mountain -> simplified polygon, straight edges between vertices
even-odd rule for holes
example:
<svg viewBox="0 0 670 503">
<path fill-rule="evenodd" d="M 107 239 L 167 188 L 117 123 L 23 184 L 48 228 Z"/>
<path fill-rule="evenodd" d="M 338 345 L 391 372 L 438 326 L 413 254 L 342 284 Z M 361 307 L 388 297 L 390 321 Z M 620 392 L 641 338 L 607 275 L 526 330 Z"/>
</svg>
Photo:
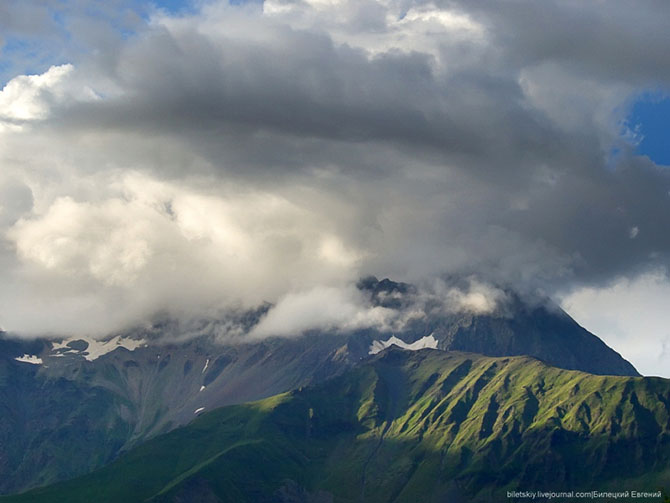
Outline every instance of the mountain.
<svg viewBox="0 0 670 503">
<path fill-rule="evenodd" d="M 529 304 L 510 293 L 505 309 L 485 314 L 445 312 L 432 306 L 422 306 L 423 316 L 413 317 L 400 329 L 394 332 L 371 329 L 348 332 L 314 331 L 296 337 L 222 343 L 219 336 L 230 324 L 249 330 L 267 313 L 268 306 L 227 319 L 201 321 L 187 330 L 173 319 L 161 321 L 100 340 L 81 338 L 24 341 L 0 334 L 0 409 L 3 419 L 0 425 L 0 494 L 16 492 L 81 475 L 102 466 L 146 440 L 186 424 L 203 412 L 222 406 L 261 399 L 299 387 L 319 383 L 343 373 L 378 350 L 394 342 L 416 349 L 424 347 L 475 352 L 491 356 L 530 355 L 561 368 L 584 370 L 595 374 L 638 375 L 630 364 L 559 309 L 544 303 Z M 358 284 L 370 303 L 400 312 L 416 311 L 418 291 L 411 285 L 369 277 Z"/>
<path fill-rule="evenodd" d="M 40 374 L 39 365 L 18 362 L 11 358 L 7 358 L 8 341 L 0 341 L 0 431 L 0 487 L 4 492 L 48 483 L 77 475 L 111 461 L 118 453 L 131 433 L 132 427 L 128 413 L 132 404 L 108 390 L 97 386 L 81 385 L 73 379 L 51 378 Z"/>
<path fill-rule="evenodd" d="M 359 366 L 325 382 L 248 404 L 226 407 L 200 416 L 189 425 L 157 437 L 128 452 L 108 466 L 83 477 L 19 495 L 0 498 L 1 502 L 210 502 L 326 502 L 505 501 L 509 490 L 648 491 L 656 494 L 635 501 L 660 501 L 656 492 L 670 484 L 670 381 L 665 379 L 594 375 L 558 369 L 528 357 L 493 358 L 468 353 L 427 350 L 412 352 L 389 348 Z"/>
<path fill-rule="evenodd" d="M 424 336 L 432 335 L 436 340 L 438 349 L 473 352 L 491 356 L 529 355 L 557 367 L 573 370 L 580 370 L 594 374 L 640 376 L 635 368 L 618 353 L 610 348 L 599 338 L 582 327 L 557 305 L 544 298 L 527 301 L 512 291 L 505 291 L 505 301 L 497 308 L 485 313 L 479 313 L 467 310 L 452 312 L 441 309 L 442 304 L 436 301 L 421 307 L 428 315 L 411 318 L 397 335 L 406 342 L 413 342 Z M 385 279 L 379 281 L 373 275 L 360 281 L 358 285 L 362 291 L 367 292 L 373 305 L 395 309 L 412 308 L 420 294 L 414 286 Z"/>
<path fill-rule="evenodd" d="M 153 436 L 189 422 L 200 413 L 222 405 L 258 399 L 337 375 L 353 363 L 342 348 L 347 339 L 336 336 L 314 335 L 308 338 L 274 339 L 251 344 L 222 345 L 207 337 L 200 337 L 179 343 L 166 344 L 156 340 L 115 338 L 94 349 L 98 354 L 90 354 L 85 350 L 100 343 L 82 339 L 66 342 L 33 341 L 24 342 L 0 337 L 0 493 L 9 493 L 80 475 L 107 463 L 124 451 Z"/>
</svg>

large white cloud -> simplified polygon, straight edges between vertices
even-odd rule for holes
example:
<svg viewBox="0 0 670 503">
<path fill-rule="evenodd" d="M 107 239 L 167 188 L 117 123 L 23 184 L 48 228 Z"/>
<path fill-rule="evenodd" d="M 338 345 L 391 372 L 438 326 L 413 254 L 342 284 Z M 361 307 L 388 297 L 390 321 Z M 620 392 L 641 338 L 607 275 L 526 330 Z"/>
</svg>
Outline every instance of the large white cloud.
<svg viewBox="0 0 670 503">
<path fill-rule="evenodd" d="M 385 328 L 389 326 L 395 315 L 392 310 L 377 306 L 370 306 L 362 294 L 350 285 L 344 288 L 318 287 L 305 291 L 290 293 L 280 298 L 278 302 L 251 332 L 250 337 L 255 338 L 273 336 L 298 336 L 309 330 L 348 330 L 373 327 L 378 328 Z"/>
<path fill-rule="evenodd" d="M 38 75 L 20 75 L 9 81 L 0 92 L 0 123 L 4 129 L 13 127 L 17 128 L 22 122 L 47 118 L 51 103 L 64 100 L 68 92 L 67 85 L 67 76 L 71 73 L 73 68 L 71 64 L 50 67 L 45 73 Z"/>
<path fill-rule="evenodd" d="M 79 201 L 69 196 L 58 197 L 42 212 L 19 219 L 6 231 L 6 238 L 13 247 L 21 266 L 15 273 L 15 281 L 43 289 L 45 302 L 58 290 L 54 303 L 61 304 L 71 297 L 100 295 L 110 302 L 107 308 L 119 318 L 112 327 L 99 326 L 94 317 L 82 310 L 62 315 L 70 318 L 55 327 L 50 320 L 31 317 L 26 319 L 23 309 L 16 317 L 9 308 L 3 316 L 5 325 L 22 332 L 41 330 L 95 330 L 98 334 L 118 327 L 119 322 L 142 322 L 142 316 L 165 309 L 194 316 L 212 314 L 231 306 L 254 307 L 287 291 L 317 284 L 342 284 L 352 279 L 361 256 L 355 248 L 340 239 L 331 223 L 311 210 L 277 195 L 255 191 L 245 193 L 239 190 L 228 193 L 222 184 L 217 191 L 191 188 L 154 180 L 139 174 L 125 173 L 99 178 L 100 187 L 97 199 Z M 5 306 L 12 306 L 11 292 L 6 290 Z M 27 298 L 18 298 L 17 302 L 26 303 Z M 91 323 L 79 321 L 91 317 Z"/>
</svg>

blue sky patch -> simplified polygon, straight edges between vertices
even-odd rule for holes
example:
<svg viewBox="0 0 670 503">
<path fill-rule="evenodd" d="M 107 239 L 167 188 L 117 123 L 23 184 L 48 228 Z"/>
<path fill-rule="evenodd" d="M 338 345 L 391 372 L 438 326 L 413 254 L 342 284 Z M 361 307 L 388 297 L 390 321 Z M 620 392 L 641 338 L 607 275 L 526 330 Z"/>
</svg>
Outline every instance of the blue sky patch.
<svg viewBox="0 0 670 503">
<path fill-rule="evenodd" d="M 639 136 L 639 142 L 637 146 L 637 153 L 648 156 L 651 160 L 658 164 L 670 166 L 670 95 L 666 94 L 643 95 L 635 102 L 627 121 L 629 128 Z"/>
<path fill-rule="evenodd" d="M 152 3 L 157 7 L 169 13 L 174 14 L 180 14 L 192 12 L 197 9 L 195 7 L 195 2 L 191 0 L 156 0 Z"/>
</svg>

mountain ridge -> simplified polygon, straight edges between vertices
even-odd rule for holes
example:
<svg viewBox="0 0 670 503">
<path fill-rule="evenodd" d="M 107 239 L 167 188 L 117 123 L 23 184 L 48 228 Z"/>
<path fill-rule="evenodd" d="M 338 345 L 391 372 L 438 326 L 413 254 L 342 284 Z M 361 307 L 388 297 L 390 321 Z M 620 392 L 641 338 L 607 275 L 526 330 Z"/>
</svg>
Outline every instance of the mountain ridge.
<svg viewBox="0 0 670 503">
<path fill-rule="evenodd" d="M 148 441 L 106 467 L 81 478 L 0 500 L 4 502 L 88 501 L 94 493 L 97 501 L 127 501 L 178 502 L 208 495 L 206 501 L 442 501 L 488 501 L 502 499 L 507 490 L 530 488 L 555 490 L 557 486 L 609 490 L 634 487 L 656 491 L 670 483 L 670 381 L 659 378 L 600 376 L 555 368 L 529 357 L 488 357 L 470 353 L 424 350 L 408 352 L 391 347 L 336 378 L 256 402 L 223 408 L 200 416 L 191 424 Z"/>
<path fill-rule="evenodd" d="M 428 308 L 423 318 L 410 320 L 400 332 L 367 329 L 343 333 L 335 331 L 312 331 L 301 336 L 222 345 L 216 340 L 217 325 L 205 319 L 195 331 L 199 336 L 179 341 L 179 324 L 163 320 L 151 327 L 114 335 L 114 345 L 77 340 L 53 342 L 43 340 L 19 341 L 0 336 L 0 408 L 7 419 L 0 431 L 0 493 L 15 492 L 81 475 L 114 460 L 119 454 L 155 436 L 187 423 L 199 414 L 221 406 L 252 401 L 337 376 L 367 357 L 377 342 L 396 337 L 409 346 L 423 339 L 442 350 L 468 350 L 494 356 L 528 354 L 554 365 L 604 373 L 639 375 L 630 364 L 562 312 L 550 310 L 539 304 L 529 307 L 513 298 L 518 316 L 445 312 Z M 417 291 L 413 286 L 384 279 L 368 278 L 358 286 L 370 295 L 370 303 L 400 310 L 413 307 Z M 269 305 L 248 313 L 236 313 L 233 321 L 251 327 L 269 311 Z M 63 462 L 59 459 L 70 449 L 77 453 Z"/>
</svg>

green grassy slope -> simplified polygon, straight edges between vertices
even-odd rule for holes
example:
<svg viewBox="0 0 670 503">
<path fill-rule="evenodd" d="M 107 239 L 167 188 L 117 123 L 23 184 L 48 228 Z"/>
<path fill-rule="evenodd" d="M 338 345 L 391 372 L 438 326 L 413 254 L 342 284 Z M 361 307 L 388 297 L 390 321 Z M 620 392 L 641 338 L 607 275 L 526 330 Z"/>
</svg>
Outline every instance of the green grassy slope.
<svg viewBox="0 0 670 503">
<path fill-rule="evenodd" d="M 0 502 L 83 502 L 274 501 L 351 502 L 477 501 L 505 500 L 505 490 L 635 489 L 650 490 L 670 485 L 670 381 L 664 379 L 600 376 L 557 369 L 526 357 L 493 358 L 464 353 L 447 353 L 438 351 L 404 352 L 393 348 L 344 375 L 314 387 L 301 389 L 249 404 L 227 407 L 205 414 L 187 426 L 147 442 L 110 465 L 87 476 L 15 496 L 0 498 Z"/>
<path fill-rule="evenodd" d="M 48 379 L 37 376 L 36 366 L 0 358 L 0 492 L 18 491 L 22 488 L 48 483 L 81 475 L 113 460 L 132 432 L 132 426 L 128 418 L 132 414 L 133 404 L 103 388 L 96 386 L 83 387 L 67 379 Z"/>
</svg>

